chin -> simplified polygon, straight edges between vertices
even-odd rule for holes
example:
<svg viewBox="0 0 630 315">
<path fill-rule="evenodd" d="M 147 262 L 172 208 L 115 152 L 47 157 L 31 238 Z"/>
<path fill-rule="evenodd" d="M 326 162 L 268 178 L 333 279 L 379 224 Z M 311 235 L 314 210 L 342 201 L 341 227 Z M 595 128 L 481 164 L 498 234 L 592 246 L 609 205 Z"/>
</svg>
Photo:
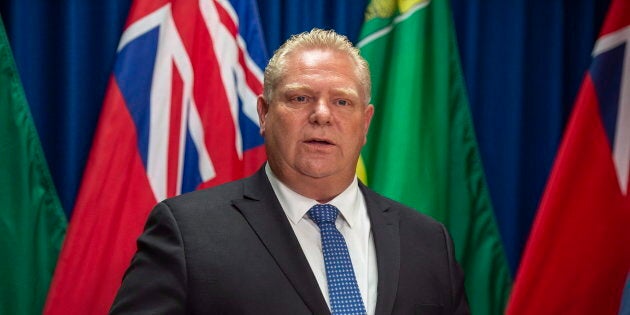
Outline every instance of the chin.
<svg viewBox="0 0 630 315">
<path fill-rule="evenodd" d="M 342 163 L 342 158 L 338 156 L 327 156 L 325 157 L 312 157 L 301 159 L 296 159 L 295 168 L 300 173 L 313 178 L 323 178 L 333 176 L 342 178 L 349 168 L 347 163 Z M 353 166 L 351 171 L 354 175 L 355 166 Z"/>
<path fill-rule="evenodd" d="M 314 178 L 320 178 L 335 177 L 339 178 L 344 177 L 345 172 L 346 174 L 345 168 L 339 167 L 338 165 L 334 165 L 334 162 L 326 162 L 324 163 L 309 163 L 297 168 L 299 172 L 307 176 Z M 352 176 L 356 167 L 352 169 Z"/>
<path fill-rule="evenodd" d="M 332 167 L 332 162 L 327 162 L 319 161 L 316 163 L 309 162 L 298 164 L 296 169 L 304 175 L 315 178 L 320 178 L 327 177 L 333 175 L 340 170 Z"/>
<path fill-rule="evenodd" d="M 328 177 L 334 174 L 334 171 L 333 171 L 322 169 L 304 168 L 306 169 L 300 169 L 300 173 L 313 178 L 323 178 Z"/>
</svg>

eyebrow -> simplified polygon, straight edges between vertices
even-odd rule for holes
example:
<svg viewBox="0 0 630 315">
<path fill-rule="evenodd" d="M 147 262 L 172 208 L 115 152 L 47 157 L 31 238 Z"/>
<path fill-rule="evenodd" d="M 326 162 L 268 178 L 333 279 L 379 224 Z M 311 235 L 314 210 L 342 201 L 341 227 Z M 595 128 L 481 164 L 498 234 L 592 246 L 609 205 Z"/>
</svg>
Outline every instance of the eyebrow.
<svg viewBox="0 0 630 315">
<path fill-rule="evenodd" d="M 282 89 L 284 93 L 295 91 L 305 90 L 306 91 L 313 91 L 313 89 L 307 85 L 306 84 L 294 83 L 293 83 L 285 85 Z M 356 90 L 349 88 L 332 88 L 331 90 L 332 94 L 341 94 L 349 97 L 360 98 L 360 97 Z"/>
<path fill-rule="evenodd" d="M 290 83 L 292 84 L 288 84 L 283 87 L 282 90 L 286 91 L 305 90 L 310 90 L 312 89 L 308 86 L 304 84 L 294 83 Z"/>
<path fill-rule="evenodd" d="M 359 95 L 356 90 L 348 88 L 335 88 L 331 90 L 333 94 L 340 94 L 345 95 L 352 98 L 356 98 L 358 99 L 360 98 Z"/>
</svg>

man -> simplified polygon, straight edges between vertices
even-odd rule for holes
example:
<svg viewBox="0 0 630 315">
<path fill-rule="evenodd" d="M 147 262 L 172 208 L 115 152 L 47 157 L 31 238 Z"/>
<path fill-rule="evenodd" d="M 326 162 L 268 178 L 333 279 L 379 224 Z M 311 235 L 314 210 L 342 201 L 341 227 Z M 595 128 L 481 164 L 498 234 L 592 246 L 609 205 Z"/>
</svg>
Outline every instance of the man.
<svg viewBox="0 0 630 315">
<path fill-rule="evenodd" d="M 268 164 L 251 177 L 216 187 L 165 200 L 155 207 L 138 242 L 138 250 L 126 274 L 111 311 L 115 314 L 307 314 L 335 314 L 467 314 L 468 309 L 461 270 L 457 264 L 449 235 L 441 224 L 405 206 L 380 196 L 357 181 L 355 171 L 361 148 L 364 144 L 374 109 L 369 103 L 371 82 L 367 63 L 347 39 L 333 32 L 316 29 L 290 38 L 274 55 L 265 70 L 263 95 L 257 99 L 261 133 L 265 139 Z"/>
</svg>

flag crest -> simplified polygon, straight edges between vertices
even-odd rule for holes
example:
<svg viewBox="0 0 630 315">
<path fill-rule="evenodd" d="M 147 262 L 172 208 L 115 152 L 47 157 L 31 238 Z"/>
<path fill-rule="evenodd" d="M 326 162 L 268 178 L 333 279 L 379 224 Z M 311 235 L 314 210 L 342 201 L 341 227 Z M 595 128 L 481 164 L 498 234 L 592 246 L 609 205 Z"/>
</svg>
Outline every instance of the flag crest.
<svg viewBox="0 0 630 315">
<path fill-rule="evenodd" d="M 456 256 L 466 275 L 466 287 L 472 314 L 502 314 L 511 284 L 509 271 L 486 184 L 471 117 L 461 68 L 449 1 L 390 1 L 386 4 L 382 1 L 371 1 L 366 10 L 366 19 L 357 45 L 370 66 L 372 82 L 372 101 L 378 114 L 374 115 L 362 154 L 370 187 L 381 194 L 410 206 L 441 221 L 447 227 L 455 245 Z"/>
</svg>

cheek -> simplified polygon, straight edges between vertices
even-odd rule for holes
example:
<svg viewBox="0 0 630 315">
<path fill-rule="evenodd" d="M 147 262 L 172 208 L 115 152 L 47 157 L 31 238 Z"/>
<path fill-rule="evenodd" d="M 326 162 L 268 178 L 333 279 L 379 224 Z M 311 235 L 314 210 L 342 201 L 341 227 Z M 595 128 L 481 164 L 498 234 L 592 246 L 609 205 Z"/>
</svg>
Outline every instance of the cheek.
<svg viewBox="0 0 630 315">
<path fill-rule="evenodd" d="M 279 149 L 282 149 L 287 146 L 291 145 L 291 140 L 296 137 L 297 132 L 297 128 L 295 122 L 286 115 L 276 115 L 267 121 L 266 127 L 266 131 L 267 135 L 273 138 L 276 145 L 280 147 Z"/>
<path fill-rule="evenodd" d="M 368 127 L 364 118 L 364 117 L 354 119 L 351 123 L 348 124 L 351 128 L 343 131 L 348 142 L 352 144 L 353 146 L 361 148 L 366 142 Z"/>
<path fill-rule="evenodd" d="M 351 132 L 356 135 L 357 134 L 364 134 L 367 130 L 367 126 L 366 121 L 364 115 L 357 115 L 346 121 L 346 126 L 348 126 L 348 131 Z"/>
</svg>

